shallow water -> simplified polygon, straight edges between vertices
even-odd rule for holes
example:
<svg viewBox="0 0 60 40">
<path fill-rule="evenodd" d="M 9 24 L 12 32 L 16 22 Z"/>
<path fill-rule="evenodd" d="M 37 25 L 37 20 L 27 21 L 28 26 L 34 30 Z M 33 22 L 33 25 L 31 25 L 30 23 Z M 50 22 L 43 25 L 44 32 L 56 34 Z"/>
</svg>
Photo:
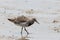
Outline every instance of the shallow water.
<svg viewBox="0 0 60 40">
<path fill-rule="evenodd" d="M 58 32 L 53 30 L 56 29 L 60 30 L 60 17 L 59 19 L 60 15 L 60 8 L 59 10 L 60 6 L 59 3 L 60 5 L 60 1 L 58 0 L 26 0 L 28 2 L 24 2 L 26 1 L 24 0 L 0 0 L 0 3 L 3 5 L 0 5 L 0 40 L 60 40 L 60 31 Z M 27 16 L 31 16 L 36 18 L 40 24 L 35 23 L 31 26 L 27 28 L 27 29 L 30 34 L 28 35 L 27 36 L 25 31 L 23 31 L 23 36 L 21 36 L 20 30 L 21 32 L 21 27 L 16 25 L 6 19 L 11 18 L 13 18 L 18 16 L 22 16 L 21 15 Z M 37 11 L 31 14 L 27 13 L 24 12 L 31 9 L 34 9 L 34 11 Z M 55 23 L 52 22 L 55 20 L 59 21 Z M 53 28 L 56 27 L 58 28 Z M 37 5 L 38 4 L 40 5 Z M 4 9 L 5 8 L 7 9 Z"/>
</svg>

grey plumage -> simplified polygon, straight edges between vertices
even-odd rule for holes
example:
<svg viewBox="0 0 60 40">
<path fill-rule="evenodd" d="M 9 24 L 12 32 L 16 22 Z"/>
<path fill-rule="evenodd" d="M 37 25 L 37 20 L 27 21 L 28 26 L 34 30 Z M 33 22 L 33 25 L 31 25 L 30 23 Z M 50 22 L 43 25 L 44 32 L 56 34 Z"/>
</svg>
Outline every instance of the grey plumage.
<svg viewBox="0 0 60 40">
<path fill-rule="evenodd" d="M 28 19 L 30 18 L 24 16 L 20 16 L 14 19 L 7 19 L 17 25 L 22 26 L 21 31 L 21 35 L 22 33 L 23 27 L 24 29 L 27 33 L 28 35 L 29 33 L 26 29 L 26 27 L 28 27 L 32 25 L 33 24 L 35 23 L 33 22 L 37 22 L 39 25 L 39 22 L 34 18 Z"/>
</svg>

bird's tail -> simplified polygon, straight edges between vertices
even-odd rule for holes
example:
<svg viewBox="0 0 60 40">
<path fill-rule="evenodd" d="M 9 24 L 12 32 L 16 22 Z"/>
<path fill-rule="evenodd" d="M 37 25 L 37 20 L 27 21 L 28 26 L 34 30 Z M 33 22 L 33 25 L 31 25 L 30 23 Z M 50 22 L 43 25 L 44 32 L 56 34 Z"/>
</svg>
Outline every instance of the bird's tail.
<svg viewBox="0 0 60 40">
<path fill-rule="evenodd" d="M 14 19 L 8 19 L 9 21 L 14 22 L 16 20 Z"/>
</svg>

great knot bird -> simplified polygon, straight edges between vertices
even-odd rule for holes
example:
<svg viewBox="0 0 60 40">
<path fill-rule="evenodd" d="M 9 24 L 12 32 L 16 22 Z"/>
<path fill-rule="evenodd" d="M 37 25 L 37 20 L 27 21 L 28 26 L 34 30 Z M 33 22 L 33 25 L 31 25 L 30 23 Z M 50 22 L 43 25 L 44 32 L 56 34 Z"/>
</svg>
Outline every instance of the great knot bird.
<svg viewBox="0 0 60 40">
<path fill-rule="evenodd" d="M 35 19 L 37 18 L 31 18 L 24 16 L 19 16 L 16 18 L 12 18 L 14 19 L 9 18 L 7 19 L 17 25 L 22 27 L 21 30 L 21 34 L 22 36 L 23 27 L 24 29 L 27 33 L 28 35 L 29 33 L 26 29 L 26 27 L 28 27 L 32 25 L 33 24 L 35 23 L 33 22 L 37 22 L 39 25 L 39 22 Z"/>
</svg>

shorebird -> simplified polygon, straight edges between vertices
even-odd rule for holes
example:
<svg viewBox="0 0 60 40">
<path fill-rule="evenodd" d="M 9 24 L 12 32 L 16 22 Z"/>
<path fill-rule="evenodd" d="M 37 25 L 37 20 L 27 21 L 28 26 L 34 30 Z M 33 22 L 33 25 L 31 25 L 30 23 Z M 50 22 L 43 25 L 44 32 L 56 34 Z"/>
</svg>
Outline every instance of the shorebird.
<svg viewBox="0 0 60 40">
<path fill-rule="evenodd" d="M 29 33 L 26 29 L 26 27 L 28 27 L 32 25 L 33 24 L 35 23 L 33 22 L 37 22 L 39 25 L 39 22 L 35 19 L 37 18 L 31 18 L 24 16 L 19 16 L 19 17 L 12 19 L 7 19 L 17 25 L 22 27 L 21 30 L 21 34 L 22 36 L 23 27 L 24 29 L 27 33 L 28 35 Z"/>
<path fill-rule="evenodd" d="M 60 21 L 54 20 L 53 19 L 53 23 L 58 23 Z"/>
</svg>

